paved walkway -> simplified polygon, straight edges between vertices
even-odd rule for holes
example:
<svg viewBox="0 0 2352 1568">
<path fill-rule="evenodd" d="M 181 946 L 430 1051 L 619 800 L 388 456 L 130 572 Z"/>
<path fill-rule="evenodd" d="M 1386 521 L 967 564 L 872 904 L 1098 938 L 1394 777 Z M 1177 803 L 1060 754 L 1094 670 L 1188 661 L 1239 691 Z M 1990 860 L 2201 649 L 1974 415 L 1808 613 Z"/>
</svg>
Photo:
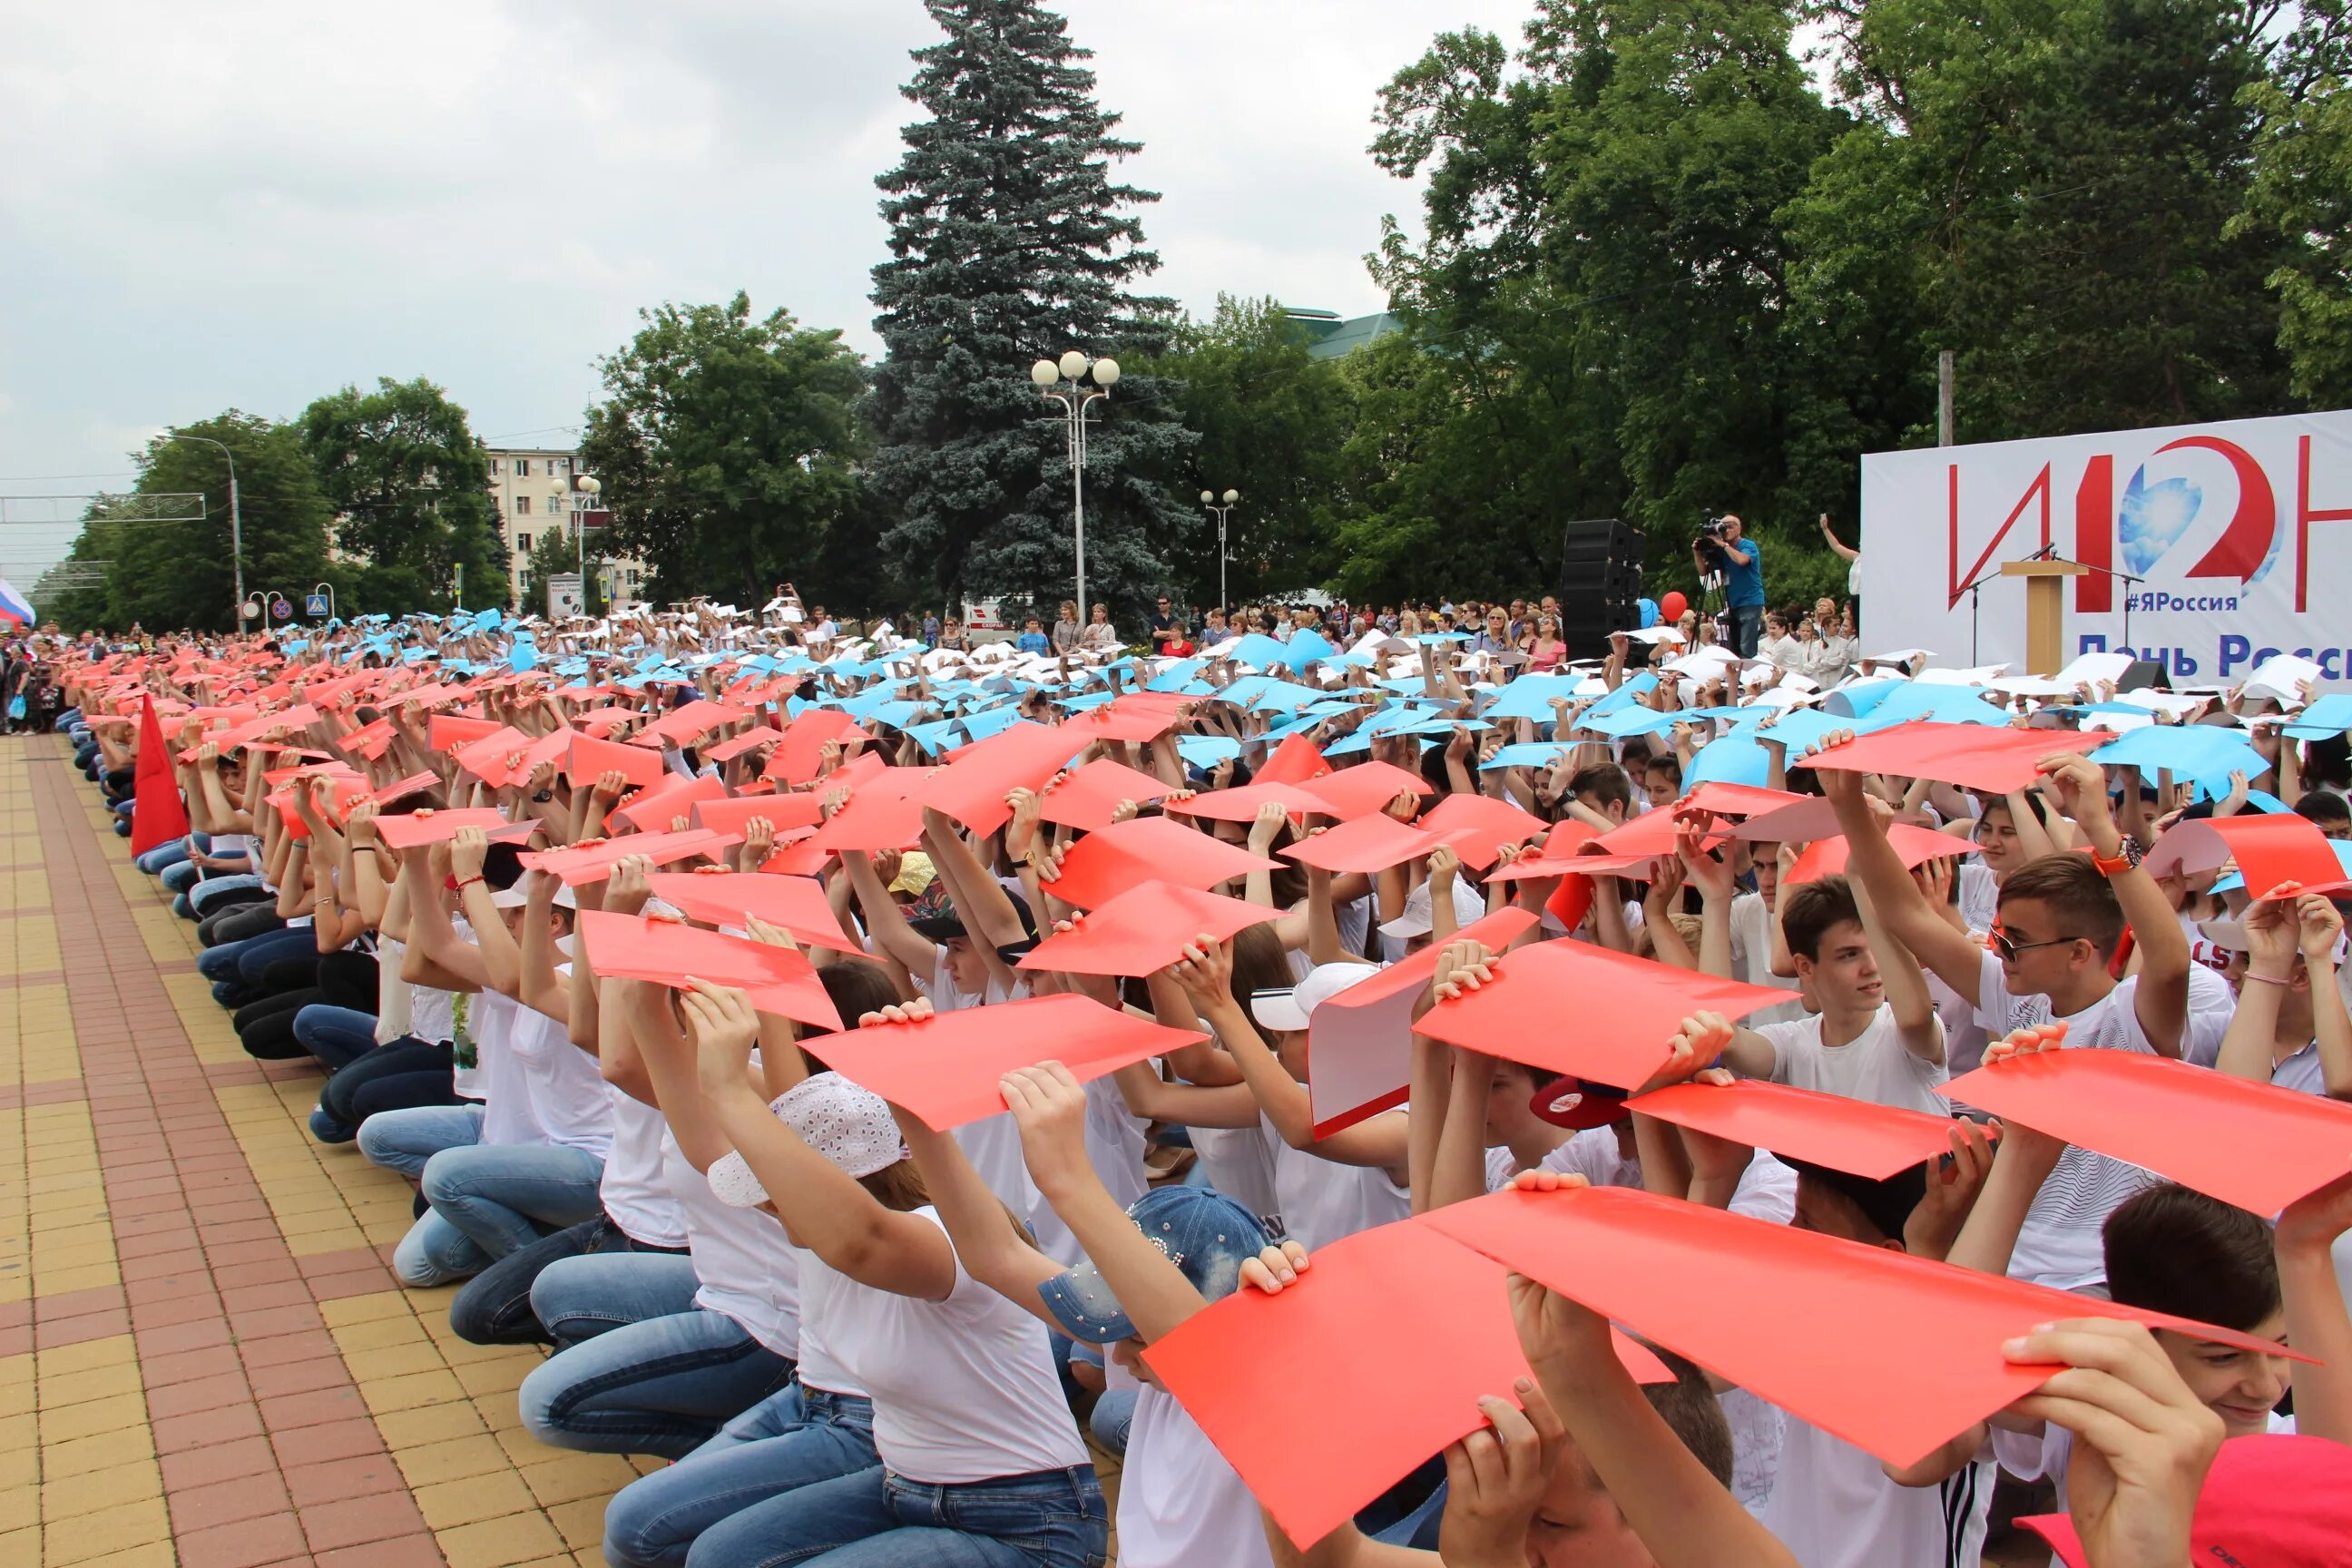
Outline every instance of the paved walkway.
<svg viewBox="0 0 2352 1568">
<path fill-rule="evenodd" d="M 446 1291 L 402 1292 L 383 1261 L 410 1219 L 409 1187 L 345 1148 L 320 1148 L 306 1134 L 316 1070 L 248 1059 L 194 965 L 196 935 L 136 868 L 59 738 L 0 739 L 0 1568 L 252 1568 L 317 1563 L 321 1568 L 604 1568 L 598 1544 L 604 1500 L 637 1472 L 627 1460 L 549 1450 L 520 1429 L 513 1392 L 540 1352 L 467 1345 L 447 1331 Z"/>
</svg>

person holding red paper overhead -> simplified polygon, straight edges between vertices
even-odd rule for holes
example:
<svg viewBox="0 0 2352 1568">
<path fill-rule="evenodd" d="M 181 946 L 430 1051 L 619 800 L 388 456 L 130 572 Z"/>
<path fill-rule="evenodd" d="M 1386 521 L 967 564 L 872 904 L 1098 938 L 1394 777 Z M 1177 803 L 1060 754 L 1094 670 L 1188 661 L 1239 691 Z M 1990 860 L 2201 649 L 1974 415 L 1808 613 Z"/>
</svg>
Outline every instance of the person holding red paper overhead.
<svg viewBox="0 0 2352 1568">
<path fill-rule="evenodd" d="M 2189 945 L 2167 898 L 2138 863 L 2141 847 L 2120 833 L 2109 814 L 2103 770 L 2091 759 L 2072 752 L 2051 755 L 2042 765 L 2051 791 L 2087 839 L 2091 855 L 2048 855 L 2013 871 L 2003 889 L 1991 948 L 1979 946 L 1932 910 L 1888 844 L 1854 774 L 1822 769 L 1818 775 L 1850 843 L 1849 865 L 1891 932 L 1956 991 L 1975 997 L 1979 1023 L 1996 1034 L 2056 1021 L 2068 1025 L 2068 1047 L 2132 1050 L 2177 1058 L 2208 1053 L 2216 1050 L 2227 1018 L 2191 1013 Z M 2009 1268 L 2013 1277 L 2067 1289 L 2096 1283 L 2104 1274 L 2098 1227 L 2109 1213 L 2156 1179 L 2143 1169 L 2070 1147 L 2034 1203 Z M 2137 972 L 2118 983 L 2109 969 L 2128 920 L 2136 940 Z"/>
<path fill-rule="evenodd" d="M 712 1166 L 712 1187 L 739 1204 L 769 1203 L 809 1257 L 803 1262 L 804 1376 L 809 1337 L 817 1328 L 832 1364 L 871 1396 L 877 1466 L 783 1492 L 704 1531 L 696 1549 L 716 1562 L 869 1562 L 1028 1563 L 1061 1568 L 1102 1562 L 1108 1541 L 1108 1515 L 1095 1473 L 1061 1394 L 1045 1328 L 971 1275 L 909 1158 L 885 1101 L 828 1072 L 802 1080 L 770 1108 L 746 1073 L 759 1022 L 743 993 L 698 984 L 681 997 L 707 1093 L 736 1154 Z M 1015 1222 L 1000 1205 L 993 1219 L 1011 1234 Z"/>
<path fill-rule="evenodd" d="M 2305 893 L 2290 900 L 2255 900 L 2243 912 L 2235 942 L 2246 954 L 2236 1009 L 2213 1066 L 2232 1076 L 2339 1100 L 2352 1100 L 2352 1018 L 2336 981 L 2336 955 L 2344 927 L 2343 918 L 2325 895 Z"/>
</svg>

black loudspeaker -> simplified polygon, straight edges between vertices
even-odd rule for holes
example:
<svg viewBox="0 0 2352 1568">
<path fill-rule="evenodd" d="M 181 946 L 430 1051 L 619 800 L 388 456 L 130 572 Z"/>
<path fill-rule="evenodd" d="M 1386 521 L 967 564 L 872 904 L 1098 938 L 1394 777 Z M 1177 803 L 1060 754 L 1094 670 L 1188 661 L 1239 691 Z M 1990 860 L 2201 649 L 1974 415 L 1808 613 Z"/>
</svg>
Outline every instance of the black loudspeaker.
<svg viewBox="0 0 2352 1568">
<path fill-rule="evenodd" d="M 2139 659 L 2132 662 L 2116 684 L 2118 691 L 2143 689 L 2169 690 L 2166 665 L 2160 660 Z"/>
<path fill-rule="evenodd" d="M 1561 607 L 1561 635 L 1570 658 L 1602 658 L 1608 657 L 1610 634 L 1637 626 L 1643 578 L 1643 542 L 1637 530 L 1618 520 L 1571 521 L 1565 525 L 1559 597 Z"/>
</svg>

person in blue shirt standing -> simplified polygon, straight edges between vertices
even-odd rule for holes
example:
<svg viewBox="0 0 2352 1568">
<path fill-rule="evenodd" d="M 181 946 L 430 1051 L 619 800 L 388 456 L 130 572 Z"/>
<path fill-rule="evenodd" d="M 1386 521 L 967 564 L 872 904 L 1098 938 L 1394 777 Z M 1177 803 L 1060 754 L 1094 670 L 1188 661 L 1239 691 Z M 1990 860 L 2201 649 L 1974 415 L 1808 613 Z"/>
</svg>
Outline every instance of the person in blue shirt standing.
<svg viewBox="0 0 2352 1568">
<path fill-rule="evenodd" d="M 1719 574 L 1723 581 L 1734 649 L 1744 658 L 1756 658 L 1765 602 L 1759 542 L 1745 540 L 1742 521 L 1737 515 L 1726 514 L 1693 542 L 1693 557 L 1703 579 Z"/>
<path fill-rule="evenodd" d="M 1030 616 L 1024 619 L 1023 632 L 1016 640 L 1016 647 L 1024 653 L 1045 655 L 1053 652 L 1051 641 L 1045 631 L 1041 616 Z"/>
</svg>

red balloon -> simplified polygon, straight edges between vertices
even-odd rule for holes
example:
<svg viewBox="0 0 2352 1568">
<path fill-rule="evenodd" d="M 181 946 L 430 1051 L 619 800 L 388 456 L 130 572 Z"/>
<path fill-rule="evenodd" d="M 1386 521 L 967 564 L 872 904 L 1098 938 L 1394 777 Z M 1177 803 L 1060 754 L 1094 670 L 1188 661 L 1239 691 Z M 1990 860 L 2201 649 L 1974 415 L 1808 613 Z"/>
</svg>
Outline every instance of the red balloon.
<svg viewBox="0 0 2352 1568">
<path fill-rule="evenodd" d="M 1689 605 L 1685 595 L 1680 591 L 1669 591 L 1661 597 L 1659 608 L 1662 620 L 1668 623 L 1676 622 L 1685 612 Z"/>
</svg>

